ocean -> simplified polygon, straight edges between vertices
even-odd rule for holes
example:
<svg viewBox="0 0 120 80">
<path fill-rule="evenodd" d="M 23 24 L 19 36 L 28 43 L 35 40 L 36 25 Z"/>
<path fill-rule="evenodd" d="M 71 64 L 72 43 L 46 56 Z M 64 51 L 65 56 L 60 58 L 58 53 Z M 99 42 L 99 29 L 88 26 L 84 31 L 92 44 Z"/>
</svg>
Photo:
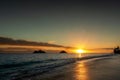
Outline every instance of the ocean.
<svg viewBox="0 0 120 80">
<path fill-rule="evenodd" d="M 20 54 L 15 53 L 17 54 L 0 54 L 0 80 L 17 80 L 21 78 L 32 76 L 37 74 L 42 75 L 40 74 L 44 74 L 50 71 L 51 71 L 56 68 L 61 67 L 68 64 L 73 63 L 79 60 L 87 59 L 101 57 L 112 55 L 113 54 L 102 54 L 104 53 L 100 54 L 94 54 L 96 53 L 87 54 L 53 54 L 51 53 L 47 54 L 49 53 L 41 54 L 26 54 L 20 53 L 22 54 L 18 53 Z"/>
</svg>

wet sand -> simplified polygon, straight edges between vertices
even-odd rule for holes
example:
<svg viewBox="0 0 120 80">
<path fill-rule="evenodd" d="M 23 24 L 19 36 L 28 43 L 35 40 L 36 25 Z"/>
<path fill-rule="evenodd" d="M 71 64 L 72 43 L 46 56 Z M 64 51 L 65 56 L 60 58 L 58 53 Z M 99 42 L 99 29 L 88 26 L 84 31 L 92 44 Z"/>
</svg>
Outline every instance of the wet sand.
<svg viewBox="0 0 120 80">
<path fill-rule="evenodd" d="M 90 59 L 86 60 L 78 61 L 75 63 L 68 65 L 52 70 L 46 74 L 34 76 L 34 77 L 25 78 L 22 80 L 120 80 L 120 55 L 116 55 L 114 56 L 105 57 Z"/>
</svg>

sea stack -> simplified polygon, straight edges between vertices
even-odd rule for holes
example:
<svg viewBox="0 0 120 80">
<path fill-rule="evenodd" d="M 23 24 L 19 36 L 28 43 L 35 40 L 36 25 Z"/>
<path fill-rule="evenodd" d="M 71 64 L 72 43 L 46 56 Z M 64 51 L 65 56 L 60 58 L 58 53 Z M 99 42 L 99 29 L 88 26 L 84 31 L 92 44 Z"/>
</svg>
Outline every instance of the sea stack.
<svg viewBox="0 0 120 80">
<path fill-rule="evenodd" d="M 67 52 L 63 50 L 58 53 L 67 53 Z"/>
<path fill-rule="evenodd" d="M 45 51 L 41 50 L 36 50 L 32 53 L 47 53 Z"/>
</svg>

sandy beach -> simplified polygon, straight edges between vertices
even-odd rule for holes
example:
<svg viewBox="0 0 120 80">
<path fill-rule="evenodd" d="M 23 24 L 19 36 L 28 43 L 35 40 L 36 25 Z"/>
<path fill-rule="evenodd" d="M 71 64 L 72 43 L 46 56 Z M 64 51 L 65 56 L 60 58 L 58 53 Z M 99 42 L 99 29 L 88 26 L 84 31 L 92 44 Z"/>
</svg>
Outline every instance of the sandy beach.
<svg viewBox="0 0 120 80">
<path fill-rule="evenodd" d="M 115 56 L 103 57 L 90 59 L 86 60 L 78 61 L 75 63 L 70 64 L 65 66 L 54 69 L 49 72 L 47 72 L 47 74 L 38 75 L 32 76 L 31 77 L 22 79 L 23 80 L 120 80 L 120 75 L 119 77 L 120 71 L 120 55 L 113 55 Z"/>
</svg>

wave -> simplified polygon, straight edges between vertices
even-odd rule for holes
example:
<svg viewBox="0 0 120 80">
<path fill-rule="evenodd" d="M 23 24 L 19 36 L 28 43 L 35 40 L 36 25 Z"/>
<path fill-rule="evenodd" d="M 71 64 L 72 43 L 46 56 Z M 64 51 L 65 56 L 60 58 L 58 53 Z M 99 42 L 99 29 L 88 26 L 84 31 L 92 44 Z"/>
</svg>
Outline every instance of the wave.
<svg viewBox="0 0 120 80">
<path fill-rule="evenodd" d="M 19 63 L 7 64 L 2 64 L 0 65 L 0 69 L 11 68 L 15 67 L 19 67 L 27 65 L 31 65 L 39 63 L 47 63 L 51 61 L 56 61 L 58 59 L 54 60 L 56 59 L 47 59 L 49 60 L 36 61 L 24 62 Z"/>
</svg>

